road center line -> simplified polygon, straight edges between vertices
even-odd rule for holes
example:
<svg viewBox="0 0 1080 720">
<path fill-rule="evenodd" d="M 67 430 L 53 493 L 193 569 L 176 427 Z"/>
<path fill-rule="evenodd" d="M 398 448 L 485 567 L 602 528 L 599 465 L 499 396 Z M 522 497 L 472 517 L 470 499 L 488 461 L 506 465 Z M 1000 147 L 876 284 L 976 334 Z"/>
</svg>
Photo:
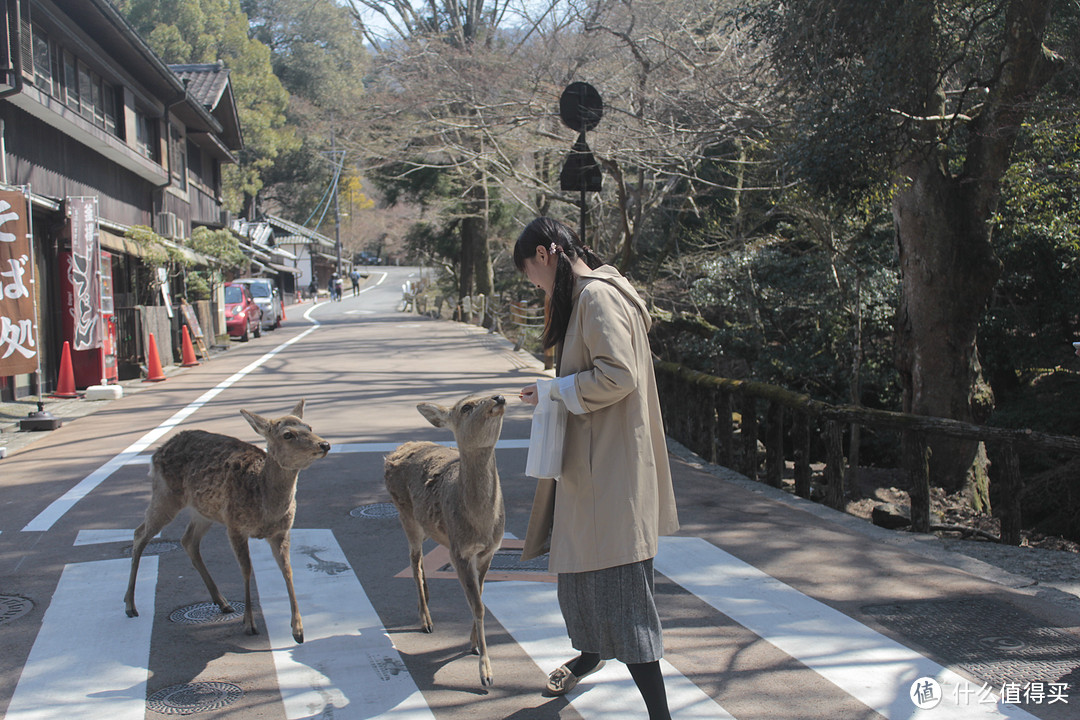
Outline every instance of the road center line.
<svg viewBox="0 0 1080 720">
<path fill-rule="evenodd" d="M 180 424 L 216 396 L 265 363 L 275 355 L 318 329 L 317 324 L 283 343 L 209 390 L 154 429 L 143 435 L 140 439 L 97 469 L 52 503 L 21 530 L 25 532 L 46 532 L 80 500 L 92 491 L 117 470 L 132 461 L 157 440 Z"/>
</svg>

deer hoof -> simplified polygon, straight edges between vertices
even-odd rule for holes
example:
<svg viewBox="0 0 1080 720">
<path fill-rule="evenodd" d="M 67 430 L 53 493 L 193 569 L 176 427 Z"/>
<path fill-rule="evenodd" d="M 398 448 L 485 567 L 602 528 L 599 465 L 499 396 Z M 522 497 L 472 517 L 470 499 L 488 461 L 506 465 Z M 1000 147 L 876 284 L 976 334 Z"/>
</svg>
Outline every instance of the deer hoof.
<svg viewBox="0 0 1080 720">
<path fill-rule="evenodd" d="M 126 614 L 128 618 L 138 617 L 139 614 L 135 607 L 133 606 L 126 609 Z"/>
<path fill-rule="evenodd" d="M 304 636 L 303 631 L 293 633 L 294 640 L 299 644 L 303 644 L 304 640 Z"/>
<path fill-rule="evenodd" d="M 248 635 L 259 635 L 257 628 L 253 626 L 245 627 L 245 633 Z"/>
</svg>

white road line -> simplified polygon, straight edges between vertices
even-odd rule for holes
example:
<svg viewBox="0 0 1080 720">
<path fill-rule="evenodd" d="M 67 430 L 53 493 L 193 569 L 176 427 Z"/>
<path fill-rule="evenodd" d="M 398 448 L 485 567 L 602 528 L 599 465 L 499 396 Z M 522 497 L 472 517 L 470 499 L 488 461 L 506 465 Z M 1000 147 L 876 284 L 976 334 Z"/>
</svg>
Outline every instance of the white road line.
<svg viewBox="0 0 1080 720">
<path fill-rule="evenodd" d="M 330 453 L 378 453 L 391 452 L 400 446 L 403 442 L 392 442 L 388 443 L 340 443 L 332 446 Z M 495 448 L 499 450 L 508 449 L 527 449 L 529 445 L 529 439 L 507 439 L 497 441 Z M 456 441 L 442 441 L 435 443 L 446 447 L 457 448 Z"/>
<path fill-rule="evenodd" d="M 76 538 L 74 542 L 74 546 L 78 546 L 118 542 L 124 542 L 133 543 L 134 539 L 134 529 L 83 529 L 78 531 Z M 160 539 L 160 533 L 153 539 Z"/>
<path fill-rule="evenodd" d="M 141 562 L 136 587 L 140 617 L 131 619 L 125 616 L 119 600 L 130 570 L 130 560 L 120 559 L 66 565 L 7 709 L 6 720 L 142 720 L 146 717 L 146 697 L 151 634 L 153 628 L 158 560 L 157 556 L 144 556 Z"/>
<path fill-rule="evenodd" d="M 951 688 L 962 687 L 966 679 L 832 608 L 805 595 L 700 538 L 674 537 L 661 539 L 661 549 L 655 561 L 655 569 L 724 614 L 804 664 L 864 704 L 892 720 L 998 718 L 1033 719 L 1032 715 L 1013 705 L 992 705 L 971 700 L 970 706 L 954 701 Z M 915 707 L 908 693 L 913 682 L 922 677 L 936 678 L 946 697 L 934 709 L 922 710 Z"/>
<path fill-rule="evenodd" d="M 280 345 L 209 390 L 130 446 L 89 475 L 51 504 L 23 528 L 23 532 L 43 532 L 48 530 L 77 503 L 117 470 L 132 461 L 152 444 L 181 423 L 217 395 L 265 363 L 275 355 L 315 331 L 319 326 L 315 325 Z"/>
<path fill-rule="evenodd" d="M 565 625 L 558 604 L 557 589 L 549 583 L 500 581 L 485 583 L 483 598 L 487 610 L 491 612 L 532 659 L 545 672 L 549 672 L 576 655 L 566 635 Z M 602 670 L 590 676 L 568 695 L 575 710 L 589 720 L 622 720 L 647 716 L 645 705 L 625 665 L 618 662 L 608 662 Z M 672 716 L 682 720 L 711 719 L 734 720 L 729 713 L 669 663 L 663 659 L 661 663 Z"/>
<path fill-rule="evenodd" d="M 287 719 L 334 716 L 335 720 L 383 719 L 434 720 L 434 716 L 386 632 L 376 612 L 330 530 L 293 530 L 291 534 L 291 560 L 300 611 L 304 622 L 305 642 L 298 646 L 291 636 L 289 604 L 285 584 L 267 543 L 252 540 L 250 546 L 254 572 L 259 590 L 259 600 L 267 629 Z"/>
</svg>

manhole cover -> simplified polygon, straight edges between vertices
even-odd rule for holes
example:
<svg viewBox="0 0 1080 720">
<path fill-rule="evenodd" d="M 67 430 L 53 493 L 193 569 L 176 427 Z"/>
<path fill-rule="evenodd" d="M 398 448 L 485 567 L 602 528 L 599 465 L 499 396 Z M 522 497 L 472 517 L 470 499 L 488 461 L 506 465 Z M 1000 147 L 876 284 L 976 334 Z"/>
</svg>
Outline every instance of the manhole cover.
<svg viewBox="0 0 1080 720">
<path fill-rule="evenodd" d="M 179 543 L 171 541 L 157 541 L 148 543 L 144 549 L 143 555 L 160 555 L 180 548 Z M 132 553 L 133 547 L 129 545 L 123 548 L 122 553 L 124 557 L 130 557 Z"/>
<path fill-rule="evenodd" d="M 0 624 L 11 621 L 29 612 L 33 607 L 33 603 L 29 599 L 17 596 L 0 595 Z"/>
<path fill-rule="evenodd" d="M 376 503 L 358 507 L 350 511 L 350 516 L 359 518 L 376 519 L 393 518 L 398 516 L 398 512 L 396 506 L 391 503 Z"/>
<path fill-rule="evenodd" d="M 245 608 L 245 602 L 231 602 L 234 613 L 222 613 L 218 606 L 212 602 L 202 602 L 196 604 L 180 608 L 170 613 L 170 620 L 175 623 L 182 624 L 200 624 L 225 622 L 242 618 Z"/>
<path fill-rule="evenodd" d="M 861 609 L 883 625 L 915 640 L 936 655 L 941 664 L 960 666 L 976 677 L 998 687 L 1005 683 L 1056 683 L 1067 677 L 1080 675 L 1080 642 L 1075 637 L 1048 626 L 1046 622 L 1009 604 L 982 598 L 962 598 L 957 600 L 903 602 L 866 606 Z"/>
<path fill-rule="evenodd" d="M 230 705 L 243 695 L 241 688 L 231 683 L 219 682 L 197 682 L 172 686 L 156 692 L 147 699 L 147 708 L 157 713 L 175 715 L 185 715 L 214 710 Z"/>
<path fill-rule="evenodd" d="M 544 574 L 548 573 L 548 554 L 524 562 L 520 561 L 521 549 L 499 549 L 493 556 L 489 572 L 519 573 L 539 573 Z M 441 568 L 439 572 L 454 572 L 453 564 L 447 563 Z"/>
</svg>

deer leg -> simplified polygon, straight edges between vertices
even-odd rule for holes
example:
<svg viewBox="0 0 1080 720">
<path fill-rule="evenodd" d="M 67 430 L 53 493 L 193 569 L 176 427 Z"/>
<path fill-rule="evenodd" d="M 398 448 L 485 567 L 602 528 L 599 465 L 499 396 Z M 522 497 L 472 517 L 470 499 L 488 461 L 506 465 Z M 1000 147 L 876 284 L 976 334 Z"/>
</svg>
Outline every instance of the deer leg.
<svg viewBox="0 0 1080 720">
<path fill-rule="evenodd" d="M 495 547 L 490 552 L 476 558 L 479 591 L 481 598 L 483 592 L 484 584 L 486 575 L 490 567 L 495 551 L 499 548 Z M 473 651 L 475 652 L 477 647 L 476 626 L 474 625 L 470 640 Z"/>
<path fill-rule="evenodd" d="M 125 609 L 128 617 L 138 617 L 138 612 L 134 602 L 136 578 L 141 557 L 149 540 L 158 534 L 162 528 L 169 524 L 181 508 L 162 508 L 153 512 L 155 506 L 151 503 L 143 523 L 135 530 L 132 551 L 132 559 L 128 585 L 125 597 Z"/>
<path fill-rule="evenodd" d="M 251 635 L 259 634 L 254 622 L 253 609 L 251 599 L 251 584 L 252 568 L 248 546 L 248 536 L 229 528 L 228 533 L 229 539 L 242 573 L 245 589 L 245 607 L 243 620 L 246 634 Z"/>
<path fill-rule="evenodd" d="M 472 638 L 473 651 L 479 653 L 479 668 L 481 683 L 485 687 L 493 685 L 493 676 L 490 660 L 488 656 L 484 626 L 484 620 L 485 610 L 481 596 L 482 591 L 479 576 L 479 570 L 476 557 L 464 558 L 451 550 L 451 560 L 470 606 L 474 618 Z"/>
<path fill-rule="evenodd" d="M 217 604 L 222 613 L 227 614 L 234 612 L 233 608 L 221 594 L 204 563 L 200 550 L 201 540 L 214 522 L 193 512 L 193 516 L 182 538 L 181 543 L 188 555 L 194 567 L 202 577 L 213 602 Z"/>
<path fill-rule="evenodd" d="M 415 584 L 417 588 L 419 618 L 422 632 L 430 634 L 433 630 L 433 623 L 428 606 L 429 593 L 424 566 L 423 551 L 423 542 L 426 536 L 421 526 L 411 519 L 411 515 L 399 512 L 399 516 L 409 544 L 410 552 L 410 563 Z"/>
<path fill-rule="evenodd" d="M 290 561 L 290 535 L 288 529 L 284 533 L 267 538 L 286 584 L 290 602 L 292 635 L 297 643 L 304 643 L 303 625 L 296 598 Z"/>
</svg>

